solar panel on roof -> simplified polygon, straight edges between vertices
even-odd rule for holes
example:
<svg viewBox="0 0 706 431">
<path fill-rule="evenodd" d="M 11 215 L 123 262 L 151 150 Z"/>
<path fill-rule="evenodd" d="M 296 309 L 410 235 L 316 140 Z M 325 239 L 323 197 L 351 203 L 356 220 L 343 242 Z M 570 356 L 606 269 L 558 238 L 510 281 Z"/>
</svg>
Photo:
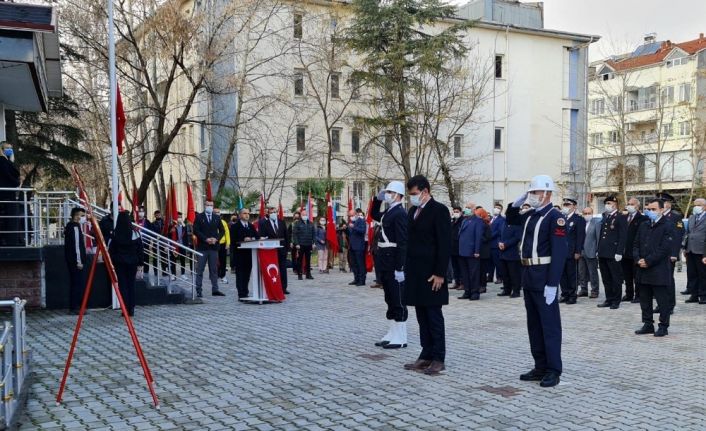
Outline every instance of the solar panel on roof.
<svg viewBox="0 0 706 431">
<path fill-rule="evenodd" d="M 650 43 L 641 45 L 634 50 L 630 55 L 630 57 L 635 57 L 644 55 L 648 55 L 656 53 L 660 48 L 663 42 L 661 41 L 658 41 Z"/>
<path fill-rule="evenodd" d="M 19 4 L 0 2 L 0 21 L 6 22 L 25 23 L 43 25 L 50 25 L 52 18 L 52 8 L 44 6 Z"/>
</svg>

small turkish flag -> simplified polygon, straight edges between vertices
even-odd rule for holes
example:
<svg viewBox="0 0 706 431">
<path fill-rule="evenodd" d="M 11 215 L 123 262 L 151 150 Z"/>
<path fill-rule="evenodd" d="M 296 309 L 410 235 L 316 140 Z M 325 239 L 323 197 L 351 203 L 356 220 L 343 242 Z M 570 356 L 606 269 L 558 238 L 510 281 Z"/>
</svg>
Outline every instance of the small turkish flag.
<svg viewBox="0 0 706 431">
<path fill-rule="evenodd" d="M 117 151 L 118 155 L 122 155 L 123 151 L 123 142 L 125 139 L 125 132 L 126 118 L 122 101 L 119 85 L 117 86 L 116 111 L 116 124 L 117 128 L 116 133 L 116 139 Z"/>
</svg>

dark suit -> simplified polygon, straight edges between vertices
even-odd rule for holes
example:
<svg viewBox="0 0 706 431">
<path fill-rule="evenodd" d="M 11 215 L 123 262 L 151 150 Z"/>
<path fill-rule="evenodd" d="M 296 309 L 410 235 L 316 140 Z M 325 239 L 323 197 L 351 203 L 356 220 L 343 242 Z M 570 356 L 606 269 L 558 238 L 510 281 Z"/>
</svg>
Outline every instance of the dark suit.
<svg viewBox="0 0 706 431">
<path fill-rule="evenodd" d="M 395 271 L 402 272 L 405 264 L 408 238 L 408 217 L 402 205 L 398 204 L 384 212 L 380 211 L 381 201 L 374 197 L 371 214 L 371 218 L 381 223 L 381 228 L 377 230 L 375 238 L 378 247 L 375 256 L 375 267 L 379 274 L 379 280 L 383 287 L 387 308 L 386 319 L 401 322 L 406 322 L 408 315 L 407 309 L 403 302 L 404 283 L 397 282 L 394 275 Z"/>
<path fill-rule="evenodd" d="M 449 294 L 446 279 L 438 291 L 432 291 L 432 284 L 428 279 L 433 275 L 445 277 L 449 263 L 450 245 L 450 217 L 448 209 L 442 204 L 432 198 L 421 208 L 414 206 L 408 211 L 408 249 L 405 267 L 405 304 L 415 306 L 420 333 L 420 342 L 422 349 L 419 359 L 445 361 L 445 332 L 442 305 L 447 305 Z"/>
<path fill-rule="evenodd" d="M 504 248 L 501 252 L 500 257 L 504 275 L 503 280 L 503 293 L 510 294 L 517 296 L 520 294 L 521 286 L 521 274 L 522 270 L 520 261 L 519 246 L 522 234 L 522 226 L 506 223 L 500 242 L 504 243 Z"/>
<path fill-rule="evenodd" d="M 604 214 L 601 229 L 601 235 L 598 246 L 599 267 L 605 290 L 606 303 L 615 306 L 619 306 L 621 300 L 622 286 L 622 268 L 621 263 L 616 260 L 614 256 L 624 253 L 627 237 L 627 219 L 616 210 L 610 215 Z"/>
<path fill-rule="evenodd" d="M 644 222 L 649 221 L 649 218 L 638 211 L 632 217 L 628 214 L 627 219 L 627 237 L 625 249 L 621 263 L 625 285 L 625 300 L 631 300 L 636 297 L 639 297 L 639 293 L 635 288 L 635 282 L 634 282 L 636 267 L 636 262 L 633 257 L 633 245 L 640 225 Z"/>
<path fill-rule="evenodd" d="M 474 215 L 463 219 L 457 242 L 459 247 L 457 251 L 460 260 L 460 264 L 464 288 L 464 296 L 474 299 L 478 299 L 480 294 L 480 256 L 483 239 L 483 234 L 486 228 L 485 223 L 478 217 Z"/>
<path fill-rule="evenodd" d="M 453 273 L 454 283 L 458 286 L 462 284 L 462 275 L 460 263 L 460 258 L 458 254 L 459 245 L 458 240 L 459 231 L 464 218 L 459 216 L 457 219 L 452 219 L 451 232 L 451 251 L 450 256 Z"/>
<path fill-rule="evenodd" d="M 288 284 L 287 279 L 286 260 L 289 249 L 289 245 L 291 240 L 289 231 L 284 220 L 278 220 L 275 222 L 276 226 L 276 230 L 271 220 L 262 218 L 259 222 L 259 233 L 261 237 L 266 237 L 270 239 L 280 239 L 281 248 L 277 249 L 279 270 L 282 284 L 283 291 L 287 291 Z"/>
<path fill-rule="evenodd" d="M 202 293 L 203 272 L 207 263 L 209 268 L 209 276 L 212 287 L 212 293 L 218 291 L 218 261 L 219 241 L 226 234 L 222 223 L 220 217 L 214 214 L 208 215 L 205 213 L 201 213 L 196 216 L 194 223 L 194 234 L 198 240 L 197 249 L 202 255 L 198 260 L 195 280 L 197 293 L 200 297 Z M 215 244 L 207 244 L 207 238 L 214 238 L 217 240 Z"/>
<path fill-rule="evenodd" d="M 252 269 L 252 253 L 251 249 L 242 249 L 239 244 L 247 238 L 259 238 L 258 233 L 253 224 L 248 222 L 244 226 L 242 220 L 237 220 L 231 227 L 231 235 L 232 241 L 236 242 L 236 286 L 239 298 L 244 298 L 249 295 L 248 286 Z"/>
<path fill-rule="evenodd" d="M 500 263 L 500 251 L 497 244 L 499 243 L 506 224 L 506 219 L 501 215 L 492 217 L 490 225 L 491 231 L 490 249 L 491 263 L 488 272 L 490 277 L 489 281 L 493 281 L 493 275 L 499 281 L 503 279 L 504 275 L 502 271 L 502 267 Z"/>
<path fill-rule="evenodd" d="M 351 261 L 351 270 L 354 276 L 354 282 L 358 285 L 364 285 L 366 277 L 365 252 L 366 248 L 365 239 L 365 233 L 367 229 L 367 224 L 363 218 L 358 217 L 352 225 L 348 229 L 350 241 Z"/>
<path fill-rule="evenodd" d="M 585 219 L 579 214 L 575 212 L 572 215 L 566 218 L 566 231 L 568 252 L 564 269 L 561 280 L 561 296 L 567 300 L 576 300 L 577 296 L 578 272 L 578 261 L 575 257 L 576 254 L 580 255 L 582 251 L 585 238 Z"/>
<path fill-rule="evenodd" d="M 670 220 L 662 217 L 655 224 L 650 221 L 641 223 L 633 245 L 633 258 L 637 261 L 644 258 L 648 268 L 637 268 L 636 275 L 636 281 L 640 291 L 640 301 L 642 313 L 642 322 L 653 324 L 653 296 L 657 301 L 660 312 L 660 326 L 669 327 L 670 310 L 668 289 L 672 286 L 672 278 L 670 257 L 673 252 L 673 242 L 680 243 L 673 238 L 674 230 Z"/>
<path fill-rule="evenodd" d="M 671 261 L 671 285 L 668 292 L 670 299 L 670 304 L 672 310 L 675 307 L 676 303 L 676 290 L 674 276 L 674 271 L 676 262 L 679 258 L 681 243 L 684 233 L 684 225 L 682 221 L 682 214 L 671 209 L 663 215 L 663 216 L 673 229 L 672 236 L 674 238 L 671 251 L 671 257 L 675 261 Z"/>
<path fill-rule="evenodd" d="M 70 287 L 69 310 L 78 310 L 81 304 L 84 290 L 84 272 L 87 261 L 84 236 L 80 224 L 72 221 L 66 225 L 64 232 L 64 254 L 70 278 Z M 78 264 L 82 265 L 81 269 L 78 268 Z"/>
</svg>

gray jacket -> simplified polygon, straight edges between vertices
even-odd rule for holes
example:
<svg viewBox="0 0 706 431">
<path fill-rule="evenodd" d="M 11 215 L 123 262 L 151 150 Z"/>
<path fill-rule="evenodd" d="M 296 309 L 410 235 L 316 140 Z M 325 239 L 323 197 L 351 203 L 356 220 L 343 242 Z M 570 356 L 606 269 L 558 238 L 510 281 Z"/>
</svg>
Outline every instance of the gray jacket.
<svg viewBox="0 0 706 431">
<path fill-rule="evenodd" d="M 594 259 L 597 258 L 598 248 L 598 244 L 601 232 L 602 219 L 597 217 L 593 217 L 590 222 L 587 226 L 583 249 L 582 254 L 581 252 L 582 257 Z"/>
<path fill-rule="evenodd" d="M 682 246 L 687 252 L 701 255 L 704 254 L 704 243 L 706 240 L 706 214 L 702 214 L 699 222 L 696 221 L 696 216 L 692 214 L 689 218 L 682 243 Z"/>
</svg>

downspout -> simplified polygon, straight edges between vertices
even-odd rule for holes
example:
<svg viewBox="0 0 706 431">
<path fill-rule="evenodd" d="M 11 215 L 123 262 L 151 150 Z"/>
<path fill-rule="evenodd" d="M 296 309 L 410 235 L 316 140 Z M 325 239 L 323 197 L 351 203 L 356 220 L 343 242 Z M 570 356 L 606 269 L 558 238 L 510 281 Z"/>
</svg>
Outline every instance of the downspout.
<svg viewBox="0 0 706 431">
<path fill-rule="evenodd" d="M 505 133 L 504 140 L 501 139 L 505 146 L 502 150 L 503 152 L 504 182 L 503 199 L 503 204 L 507 203 L 508 197 L 508 174 L 509 128 L 510 99 L 509 94 L 509 81 L 510 77 L 509 70 L 509 25 L 506 25 L 505 30 L 506 45 L 505 50 L 505 65 L 507 72 L 505 94 L 505 125 L 504 129 Z"/>
<path fill-rule="evenodd" d="M 582 202 L 586 203 L 588 184 L 588 167 L 589 163 L 588 156 L 588 104 L 589 94 L 588 71 L 589 61 L 588 54 L 590 45 L 593 43 L 595 37 L 591 36 L 589 42 L 585 45 L 584 64 L 584 95 L 583 112 L 582 112 L 584 120 L 583 141 L 583 196 L 581 196 Z M 589 202 L 590 205 L 593 209 L 593 202 Z"/>
</svg>

